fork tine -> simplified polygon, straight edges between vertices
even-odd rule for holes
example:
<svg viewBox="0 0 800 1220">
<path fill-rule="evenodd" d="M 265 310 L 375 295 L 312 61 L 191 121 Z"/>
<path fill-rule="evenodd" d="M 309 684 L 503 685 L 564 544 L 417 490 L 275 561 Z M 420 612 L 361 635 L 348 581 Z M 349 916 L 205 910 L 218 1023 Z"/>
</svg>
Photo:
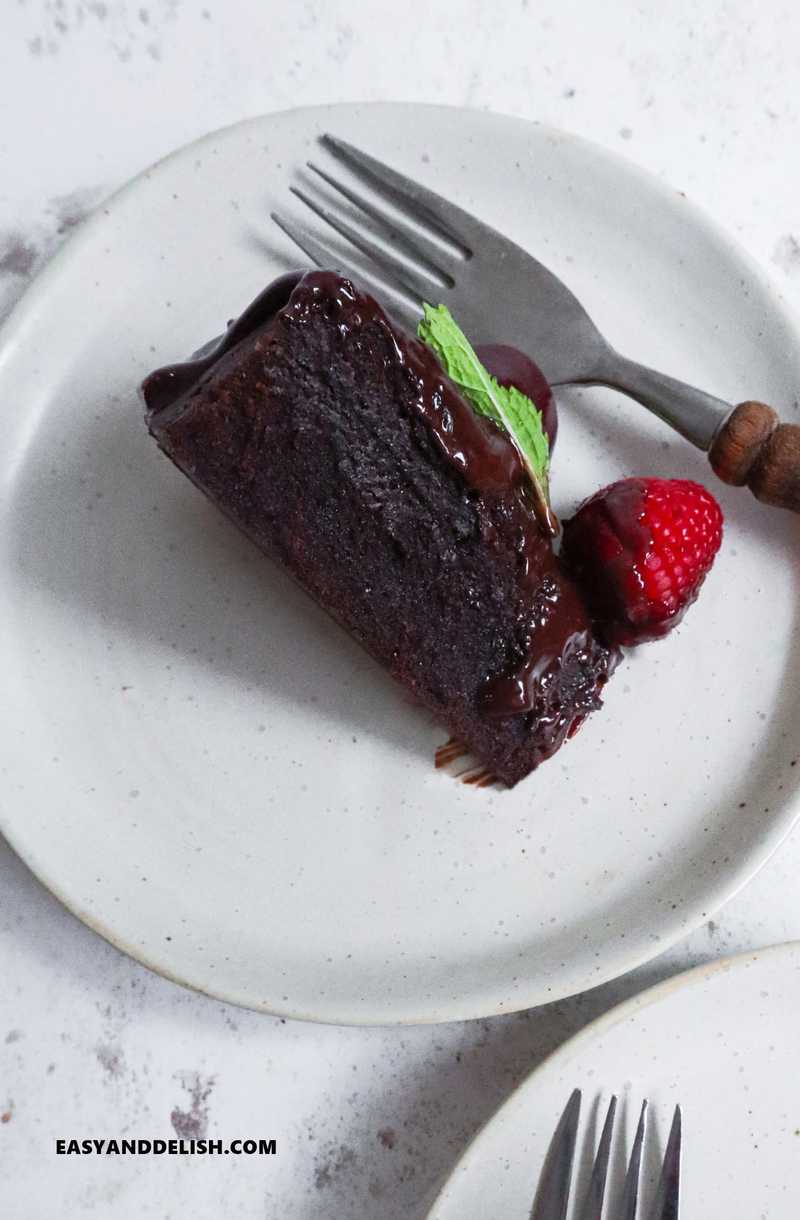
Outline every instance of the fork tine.
<svg viewBox="0 0 800 1220">
<path fill-rule="evenodd" d="M 480 242 L 486 227 L 469 214 L 439 195 L 344 141 L 327 133 L 321 138 L 329 150 L 356 173 L 367 177 L 391 197 L 407 208 L 415 218 L 424 220 L 436 231 L 463 249 L 468 256 L 473 253 L 472 246 Z"/>
<path fill-rule="evenodd" d="M 343 220 L 318 203 L 298 187 L 292 186 L 290 191 L 321 219 L 370 259 L 390 280 L 395 282 L 402 288 L 420 301 L 429 300 L 439 292 L 439 287 L 432 278 L 427 279 L 368 239 Z"/>
<path fill-rule="evenodd" d="M 646 1123 L 647 1101 L 645 1100 L 642 1105 L 640 1116 L 626 1175 L 620 1212 L 620 1220 L 636 1220 L 641 1159 Z"/>
<path fill-rule="evenodd" d="M 449 288 L 454 288 L 455 281 L 448 268 L 455 269 L 456 259 L 445 251 L 444 247 L 437 245 L 387 213 L 367 198 L 343 183 L 309 160 L 306 167 L 378 225 L 382 234 L 443 279 Z"/>
<path fill-rule="evenodd" d="M 590 1181 L 582 1207 L 577 1215 L 575 1220 L 601 1220 L 609 1162 L 612 1133 L 617 1101 L 616 1097 L 612 1096 L 609 1105 L 591 1175 Z"/>
<path fill-rule="evenodd" d="M 666 1149 L 653 1212 L 653 1220 L 678 1220 L 679 1216 L 680 1175 L 682 1119 L 680 1106 L 676 1106 Z"/>
<path fill-rule="evenodd" d="M 273 211 L 270 217 L 286 235 L 320 268 L 337 269 L 381 295 L 386 293 L 387 285 L 368 271 L 348 264 L 340 255 L 316 239 L 309 231 Z M 395 289 L 395 295 L 387 309 L 406 327 L 415 332 L 421 314 L 421 307 L 416 308 L 397 295 Z"/>
<path fill-rule="evenodd" d="M 575 1088 L 560 1119 L 548 1150 L 538 1186 L 530 1220 L 565 1220 L 569 1198 L 571 1177 L 581 1106 L 581 1091 Z"/>
</svg>

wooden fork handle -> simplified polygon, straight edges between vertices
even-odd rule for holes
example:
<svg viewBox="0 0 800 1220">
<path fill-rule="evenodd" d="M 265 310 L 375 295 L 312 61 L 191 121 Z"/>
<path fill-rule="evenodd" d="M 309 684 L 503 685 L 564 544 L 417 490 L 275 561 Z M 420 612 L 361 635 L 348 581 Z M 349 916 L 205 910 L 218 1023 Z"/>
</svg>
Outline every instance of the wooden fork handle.
<svg viewBox="0 0 800 1220">
<path fill-rule="evenodd" d="M 800 512 L 800 426 L 781 423 L 775 411 L 769 405 L 748 400 L 734 408 L 715 437 L 709 450 L 709 460 L 714 471 L 724 482 L 739 486 L 746 485 L 761 502 Z"/>
</svg>

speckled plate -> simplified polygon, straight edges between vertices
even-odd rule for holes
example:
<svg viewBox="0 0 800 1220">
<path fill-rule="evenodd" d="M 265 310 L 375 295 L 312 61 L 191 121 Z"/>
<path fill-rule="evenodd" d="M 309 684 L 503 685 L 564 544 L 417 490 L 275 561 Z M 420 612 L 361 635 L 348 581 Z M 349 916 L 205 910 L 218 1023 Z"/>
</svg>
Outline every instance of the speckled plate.
<svg viewBox="0 0 800 1220">
<path fill-rule="evenodd" d="M 790 413 L 800 381 L 800 333 L 757 268 L 680 194 L 598 147 L 541 126 L 484 113 L 403 104 L 308 109 L 253 119 L 207 137 L 153 167 L 103 206 L 51 263 L 7 322 L 0 343 L 3 442 L 0 458 L 0 648 L 2 652 L 2 830 L 39 877 L 78 915 L 110 940 L 163 974 L 232 1001 L 277 1013 L 341 1022 L 441 1021 L 525 1007 L 586 988 L 637 965 L 695 927 L 752 875 L 787 832 L 797 812 L 796 727 L 799 715 L 797 522 L 739 492 L 721 493 L 728 520 L 725 548 L 697 605 L 674 637 L 630 655 L 608 688 L 606 705 L 556 757 L 513 791 L 474 791 L 432 768 L 433 751 L 447 734 L 410 705 L 377 667 L 174 470 L 146 435 L 135 387 L 149 368 L 187 353 L 211 336 L 295 255 L 267 220 L 272 207 L 292 202 L 287 188 L 325 128 L 374 151 L 484 216 L 562 273 L 611 340 L 627 353 L 730 399 L 759 396 Z M 702 458 L 636 405 L 600 390 L 560 394 L 561 428 L 553 472 L 555 507 L 568 512 L 579 498 L 623 472 L 709 477 Z"/>
<path fill-rule="evenodd" d="M 529 1220 L 539 1173 L 559 1116 L 573 1088 L 582 1088 L 583 1122 L 579 1135 L 576 1182 L 584 1183 L 610 1094 L 618 1095 L 620 1120 L 612 1150 L 608 1205 L 613 1216 L 642 1099 L 650 1102 L 650 1131 L 642 1173 L 642 1216 L 648 1216 L 674 1105 L 680 1104 L 683 1112 L 682 1215 L 687 1219 L 737 1217 L 796 1220 L 800 1203 L 798 1152 L 800 1145 L 800 1052 L 796 1015 L 800 1006 L 800 941 L 722 960 L 671 978 L 604 1015 L 564 1045 L 525 1080 L 474 1139 L 446 1181 L 427 1220 L 480 1220 L 499 1215 L 505 1220 Z"/>
</svg>

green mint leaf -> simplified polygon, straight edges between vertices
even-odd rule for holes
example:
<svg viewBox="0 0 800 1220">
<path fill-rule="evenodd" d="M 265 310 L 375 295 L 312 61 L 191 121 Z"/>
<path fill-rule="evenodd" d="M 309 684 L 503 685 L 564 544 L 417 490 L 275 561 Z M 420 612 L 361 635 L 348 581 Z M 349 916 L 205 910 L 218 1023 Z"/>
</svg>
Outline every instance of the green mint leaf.
<svg viewBox="0 0 800 1220">
<path fill-rule="evenodd" d="M 505 430 L 516 447 L 532 483 L 536 499 L 549 521 L 551 516 L 549 508 L 549 445 L 541 414 L 533 402 L 516 388 L 501 386 L 482 365 L 474 350 L 445 305 L 433 307 L 426 303 L 423 307 L 425 314 L 418 327 L 418 335 L 438 356 L 447 374 L 458 387 L 477 413 L 491 418 Z"/>
</svg>

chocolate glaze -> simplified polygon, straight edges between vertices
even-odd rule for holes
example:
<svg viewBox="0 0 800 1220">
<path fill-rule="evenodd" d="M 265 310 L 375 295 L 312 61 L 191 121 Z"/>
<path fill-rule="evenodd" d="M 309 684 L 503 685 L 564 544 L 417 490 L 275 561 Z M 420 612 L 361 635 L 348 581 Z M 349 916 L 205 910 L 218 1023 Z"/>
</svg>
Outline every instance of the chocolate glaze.
<svg viewBox="0 0 800 1220">
<path fill-rule="evenodd" d="M 491 421 L 478 416 L 465 402 L 445 374 L 430 350 L 417 339 L 405 336 L 391 324 L 379 304 L 371 297 L 358 291 L 349 281 L 332 272 L 320 271 L 307 274 L 293 293 L 283 312 L 292 322 L 301 323 L 306 312 L 315 308 L 319 299 L 335 300 L 338 313 L 338 325 L 343 334 L 374 323 L 383 329 L 394 350 L 397 359 L 417 385 L 415 408 L 424 419 L 443 453 L 473 489 L 482 493 L 500 493 L 525 484 L 527 479 L 519 456 L 504 434 Z"/>
<path fill-rule="evenodd" d="M 393 347 L 398 360 L 418 383 L 416 407 L 430 428 L 444 454 L 477 492 L 499 492 L 522 486 L 527 480 L 519 455 L 507 438 L 490 420 L 480 417 L 466 404 L 429 349 L 419 341 L 398 333 L 374 299 L 357 291 L 349 281 L 330 271 L 316 271 L 307 273 L 290 273 L 275 281 L 256 298 L 207 353 L 202 350 L 190 361 L 166 366 L 153 372 L 144 382 L 143 392 L 150 417 L 170 409 L 170 415 L 180 411 L 184 398 L 222 358 L 247 336 L 269 324 L 280 312 L 289 322 L 302 324 L 303 317 L 323 299 L 335 300 L 343 333 L 374 322 L 383 328 Z"/>
<path fill-rule="evenodd" d="M 526 625 L 526 649 L 509 674 L 488 677 L 482 698 L 485 713 L 498 719 L 533 713 L 546 743 L 552 730 L 552 753 L 564 737 L 564 715 L 559 703 L 548 701 L 548 691 L 563 668 L 598 649 L 583 598 L 564 571 L 534 515 L 527 476 L 514 445 L 492 421 L 476 415 L 445 374 L 430 348 L 393 327 L 377 302 L 334 272 L 317 271 L 283 277 L 268 287 L 229 328 L 213 349 L 186 362 L 157 369 L 142 385 L 152 430 L 175 418 L 210 371 L 245 337 L 278 321 L 287 326 L 299 325 L 323 305 L 332 313 L 343 336 L 372 324 L 384 329 L 395 358 L 415 386 L 414 408 L 425 422 L 444 456 L 478 500 L 499 501 L 516 530 L 519 561 L 519 621 Z M 600 701 L 595 696 L 586 700 L 573 726 Z M 606 675 L 612 671 L 617 655 L 609 650 Z"/>
<path fill-rule="evenodd" d="M 149 376 L 146 383 L 148 407 L 153 412 L 160 411 L 181 397 L 228 352 L 251 333 L 267 324 L 288 303 L 293 291 L 306 273 L 294 270 L 276 278 L 248 306 L 239 317 L 231 322 L 223 335 L 205 345 L 189 360 L 162 367 Z M 533 401 L 542 414 L 552 453 L 557 434 L 558 421 L 555 400 L 550 386 L 543 373 L 532 359 L 518 349 L 508 345 L 487 344 L 475 346 L 476 353 L 489 372 L 504 386 L 513 385 Z"/>
<path fill-rule="evenodd" d="M 270 322 L 287 303 L 294 289 L 303 277 L 303 271 L 287 273 L 271 282 L 229 326 L 224 334 L 197 351 L 191 359 L 159 368 L 147 377 L 142 388 L 149 413 L 155 414 L 178 402 L 220 359 L 251 333 Z"/>
</svg>

